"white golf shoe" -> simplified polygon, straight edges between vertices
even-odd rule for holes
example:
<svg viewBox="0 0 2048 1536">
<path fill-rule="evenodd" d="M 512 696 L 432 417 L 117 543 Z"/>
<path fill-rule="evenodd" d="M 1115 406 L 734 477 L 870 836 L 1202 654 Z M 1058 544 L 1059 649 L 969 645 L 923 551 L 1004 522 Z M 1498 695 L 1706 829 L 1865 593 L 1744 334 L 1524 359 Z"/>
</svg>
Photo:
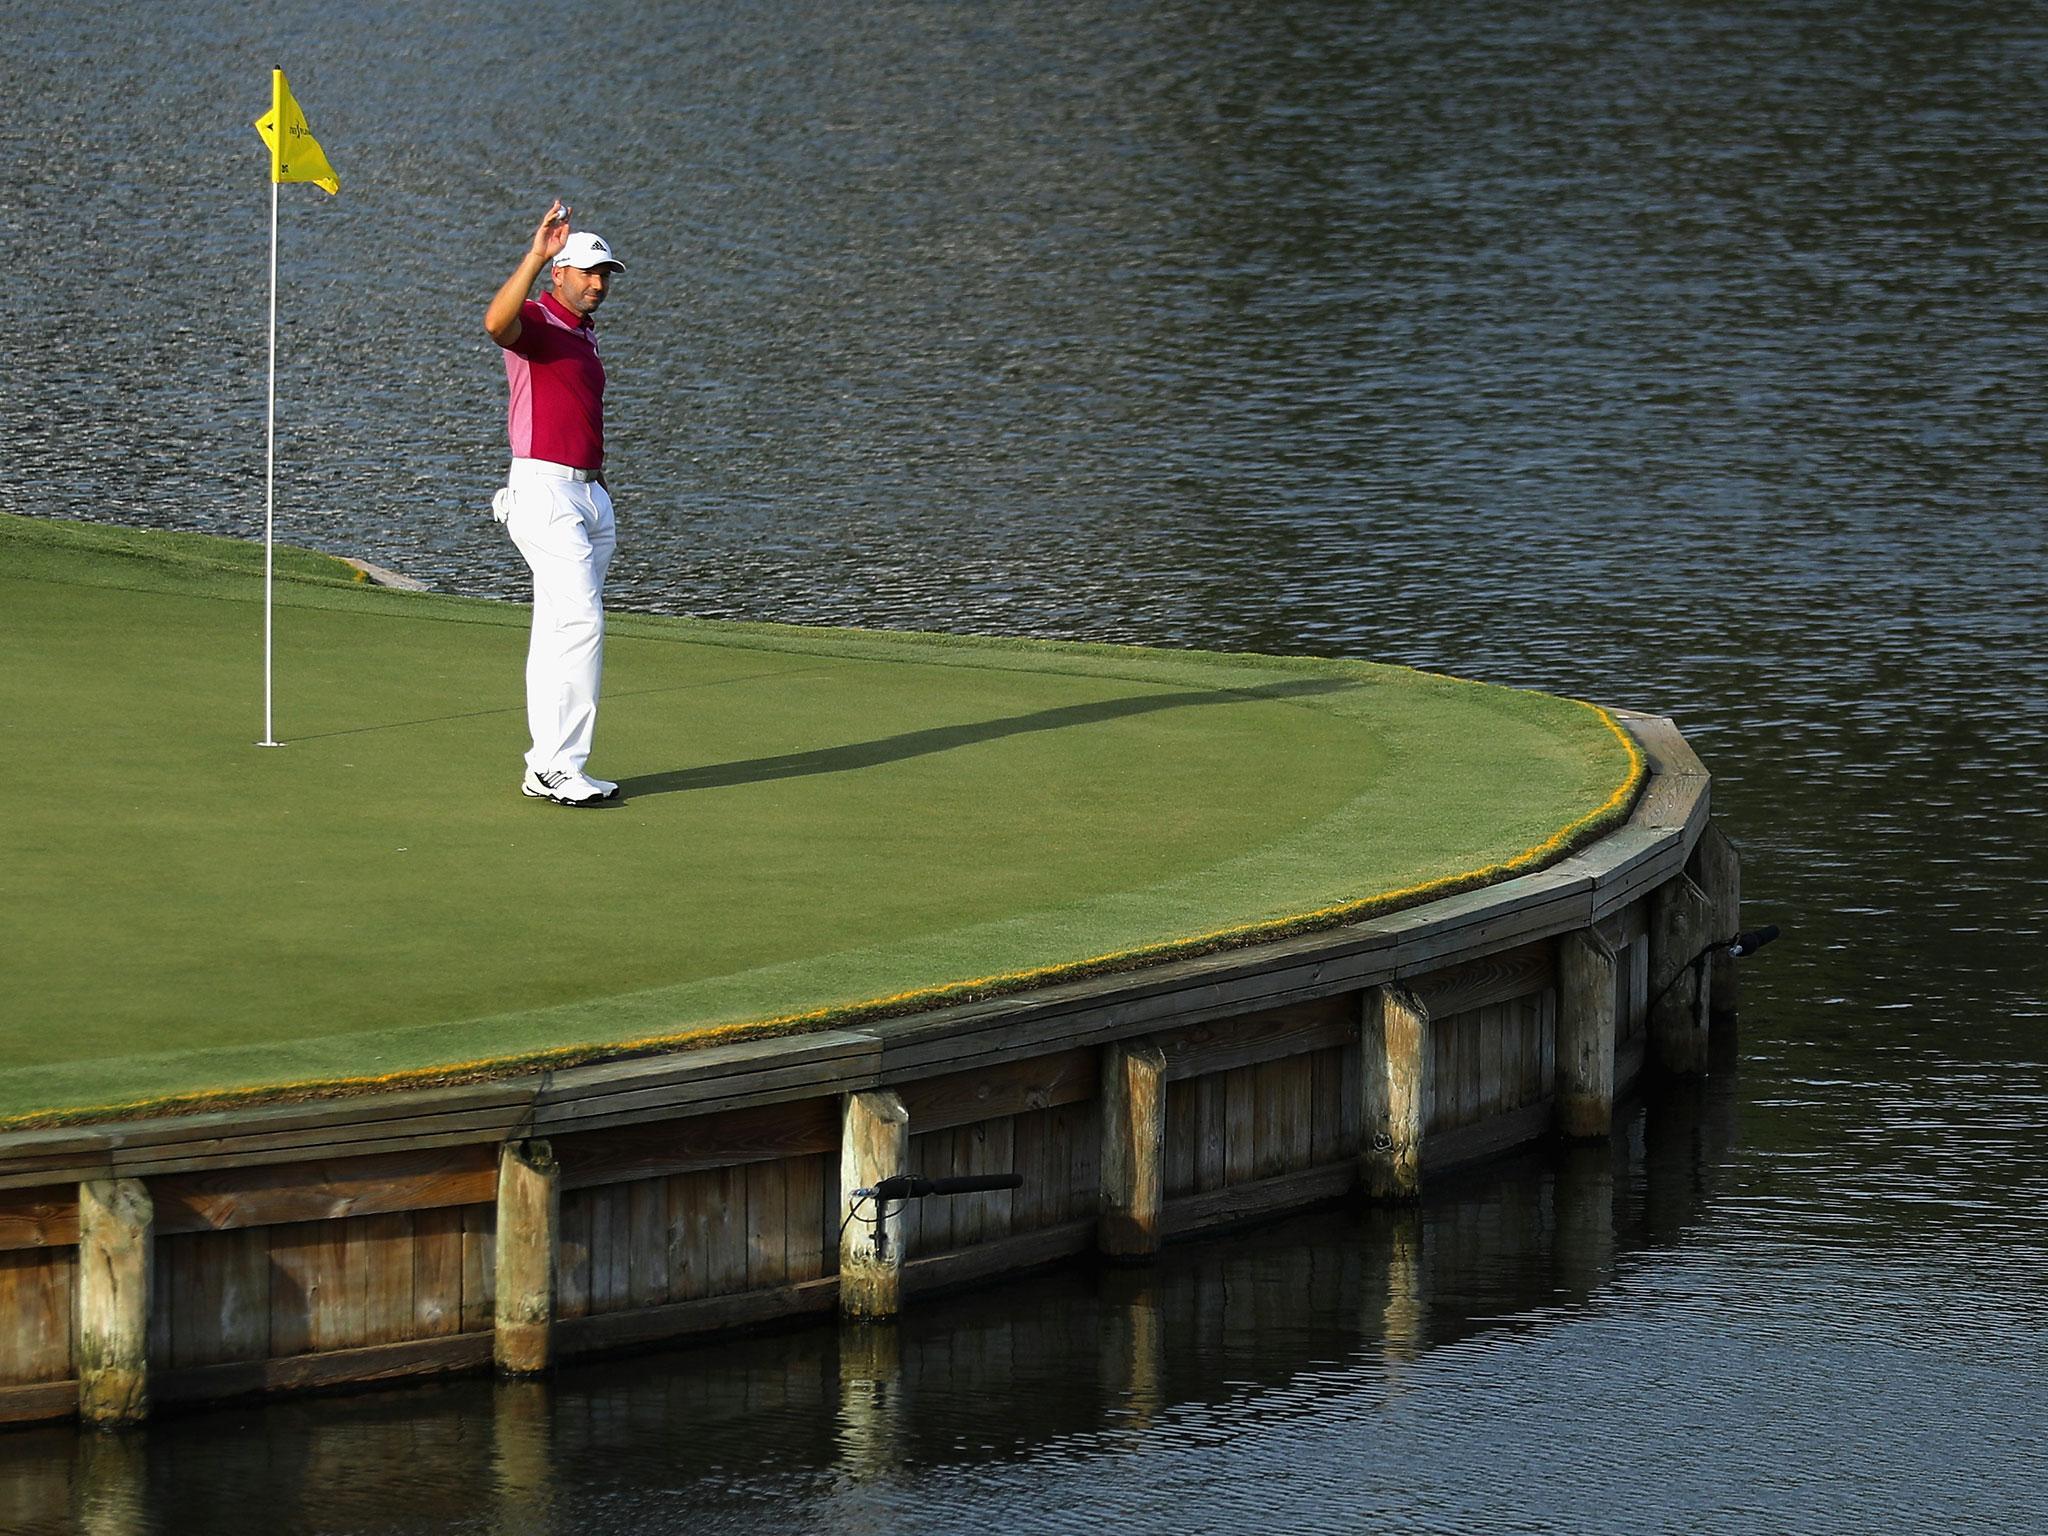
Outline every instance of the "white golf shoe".
<svg viewBox="0 0 2048 1536">
<path fill-rule="evenodd" d="M 612 798 L 617 794 L 617 785 L 608 781 L 594 780 L 579 773 L 568 773 L 556 770 L 536 771 L 529 769 L 521 783 L 521 793 L 528 797 L 545 799 L 554 803 L 571 806 L 585 806 L 597 804 Z"/>
</svg>

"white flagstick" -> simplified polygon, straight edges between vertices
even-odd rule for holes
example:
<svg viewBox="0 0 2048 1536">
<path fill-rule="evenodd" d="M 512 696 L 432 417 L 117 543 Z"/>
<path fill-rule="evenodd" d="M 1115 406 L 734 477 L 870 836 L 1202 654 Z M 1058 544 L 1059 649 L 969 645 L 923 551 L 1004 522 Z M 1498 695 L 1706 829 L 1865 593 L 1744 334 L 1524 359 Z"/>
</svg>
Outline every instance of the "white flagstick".
<svg viewBox="0 0 2048 1536">
<path fill-rule="evenodd" d="M 267 420 L 264 647 L 264 737 L 257 745 L 264 747 L 282 746 L 274 738 L 272 709 L 273 591 L 275 404 L 278 210 L 278 183 L 273 179 L 272 218 L 270 262 L 269 360 Z"/>
</svg>

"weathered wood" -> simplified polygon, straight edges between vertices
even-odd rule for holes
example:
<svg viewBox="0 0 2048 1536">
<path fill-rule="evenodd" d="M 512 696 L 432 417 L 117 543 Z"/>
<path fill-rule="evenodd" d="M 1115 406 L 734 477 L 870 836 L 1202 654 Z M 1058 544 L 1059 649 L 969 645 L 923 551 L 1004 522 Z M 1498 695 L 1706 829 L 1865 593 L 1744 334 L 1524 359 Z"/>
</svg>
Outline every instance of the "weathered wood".
<svg viewBox="0 0 2048 1536">
<path fill-rule="evenodd" d="M 1193 1081 L 1196 1125 L 1195 1190 L 1199 1192 L 1224 1188 L 1228 1181 L 1229 1105 L 1226 1075 L 1209 1074 Z"/>
<path fill-rule="evenodd" d="M 32 1384 L 0 1386 L 0 1425 L 34 1423 L 70 1417 L 77 1411 L 79 1396 L 78 1384 L 73 1378 Z"/>
<path fill-rule="evenodd" d="M 1097 1090 L 1098 1066 L 1094 1050 L 1076 1049 L 1026 1057 L 1020 1060 L 906 1081 L 895 1088 L 912 1122 L 924 1133 L 1026 1113 L 1091 1098 Z"/>
<path fill-rule="evenodd" d="M 1647 1019 L 1653 1057 L 1660 1071 L 1671 1076 L 1697 1075 L 1706 1071 L 1710 998 L 1709 970 L 1696 958 L 1717 935 L 1711 933 L 1714 915 L 1710 901 L 1690 879 L 1681 874 L 1658 889 L 1651 909 L 1650 984 L 1654 1002 Z"/>
<path fill-rule="evenodd" d="M 1407 1200 L 1419 1198 L 1422 1143 L 1430 1105 L 1429 1065 L 1431 1048 L 1429 1016 L 1414 995 L 1395 985 L 1373 988 L 1364 995 L 1361 1028 L 1361 1089 L 1364 1144 L 1360 1154 L 1361 1183 L 1369 1197 L 1381 1200 Z"/>
<path fill-rule="evenodd" d="M 1317 1051 L 1310 1058 L 1310 1099 L 1311 1137 L 1307 1165 L 1326 1165 L 1347 1159 L 1350 1149 L 1343 1136 L 1341 1075 L 1343 1070 L 1343 1051 L 1341 1046 Z M 1350 1006 L 1355 1010 L 1357 1004 L 1354 998 Z"/>
<path fill-rule="evenodd" d="M 949 1253 L 911 1259 L 905 1266 L 902 1285 L 905 1294 L 924 1294 L 973 1283 L 998 1275 L 1011 1275 L 1087 1252 L 1097 1242 L 1097 1221 L 1086 1217 Z"/>
<path fill-rule="evenodd" d="M 73 1184 L 32 1188 L 0 1193 L 0 1252 L 74 1246 L 78 1240 L 77 1186 Z"/>
<path fill-rule="evenodd" d="M 696 1171 L 837 1151 L 839 1130 L 836 1099 L 821 1099 L 700 1115 L 664 1123 L 558 1136 L 551 1139 L 565 1191 Z"/>
<path fill-rule="evenodd" d="M 646 1309 L 592 1315 L 557 1323 L 557 1351 L 564 1358 L 627 1348 L 663 1340 L 744 1327 L 787 1317 L 829 1312 L 835 1307 L 839 1281 L 836 1275 L 804 1282 L 742 1291 Z"/>
<path fill-rule="evenodd" d="M 486 1148 L 456 1148 L 345 1159 L 321 1164 L 304 1163 L 160 1177 L 151 1183 L 160 1235 L 323 1220 L 475 1203 L 493 1197 L 496 1159 Z"/>
<path fill-rule="evenodd" d="M 1552 1122 L 1555 1108 L 1547 1098 L 1489 1119 L 1432 1135 L 1422 1149 L 1421 1165 L 1424 1172 L 1431 1173 L 1489 1159 L 1541 1139 Z"/>
<path fill-rule="evenodd" d="M 490 1331 L 495 1315 L 495 1250 L 496 1204 L 494 1199 L 490 1204 L 462 1207 L 462 1332 Z"/>
<path fill-rule="evenodd" d="M 58 1381 L 73 1377 L 73 1309 L 77 1259 L 74 1250 L 21 1250 L 0 1254 L 0 1382 L 10 1386 Z"/>
<path fill-rule="evenodd" d="M 306 1390 L 483 1369 L 493 1360 L 493 1334 L 477 1332 L 261 1360 L 235 1361 L 160 1371 L 152 1385 L 152 1396 L 159 1402 L 215 1401 L 260 1394 Z"/>
<path fill-rule="evenodd" d="M 742 1166 L 716 1169 L 709 1189 L 710 1203 L 705 1213 L 707 1294 L 713 1297 L 744 1290 L 747 1284 L 748 1237 L 747 1196 L 747 1171 Z"/>
<path fill-rule="evenodd" d="M 110 1427 L 139 1422 L 148 1414 L 150 1311 L 152 1297 L 153 1215 L 148 1189 L 140 1180 L 97 1180 L 80 1185 L 76 1361 L 80 1417 L 90 1423 Z"/>
<path fill-rule="evenodd" d="M 264 1228 L 228 1233 L 190 1233 L 158 1239 L 155 1258 L 156 1284 L 152 1323 L 161 1320 L 160 1341 L 152 1349 L 152 1367 L 201 1365 L 266 1356 L 270 1351 L 271 1232 Z"/>
<path fill-rule="evenodd" d="M 826 1272 L 826 1214 L 827 1156 L 817 1153 L 788 1161 L 788 1273 L 791 1284 L 817 1279 Z"/>
<path fill-rule="evenodd" d="M 1614 1067 L 1617 1032 L 1616 1012 L 1619 978 L 1615 954 L 1593 929 L 1562 936 L 1557 942 L 1558 1009 L 1557 1014 L 1557 1131 L 1568 1139 L 1605 1138 L 1611 1131 L 1615 1092 Z"/>
<path fill-rule="evenodd" d="M 1225 1101 L 1225 1185 L 1249 1182 L 1256 1177 L 1257 1125 L 1256 1069 L 1247 1066 L 1230 1069 L 1222 1075 Z"/>
<path fill-rule="evenodd" d="M 1554 983 L 1554 965 L 1548 941 L 1523 944 L 1479 960 L 1456 964 L 1413 979 L 1407 986 L 1432 1017 L 1440 1019 L 1460 1012 L 1481 1009 L 1529 995 Z"/>
<path fill-rule="evenodd" d="M 426 1338 L 455 1334 L 463 1330 L 464 1232 L 464 1209 L 452 1207 L 418 1212 L 413 1219 L 413 1337 Z"/>
<path fill-rule="evenodd" d="M 527 1376 L 547 1371 L 554 1362 L 553 1334 L 556 1306 L 556 1252 L 562 1205 L 561 1175 L 548 1141 L 507 1142 L 500 1151 L 495 1234 L 494 1362 L 501 1373 Z"/>
<path fill-rule="evenodd" d="M 786 1163 L 778 1162 L 753 1163 L 745 1169 L 747 1254 L 746 1283 L 750 1289 L 784 1286 L 788 1281 L 788 1188 Z"/>
<path fill-rule="evenodd" d="M 868 1091 L 846 1095 L 843 1100 L 839 1172 L 842 1206 L 838 1243 L 839 1305 L 844 1316 L 858 1319 L 889 1318 L 899 1311 L 904 1254 L 902 1201 L 881 1208 L 869 1197 L 854 1194 L 907 1171 L 910 1139 L 908 1110 L 896 1092 Z"/>
<path fill-rule="evenodd" d="M 1327 1046 L 1342 1044 L 1354 1028 L 1351 1011 L 1344 994 L 1338 994 L 1160 1032 L 1152 1037 L 1167 1059 L 1166 1079 L 1178 1081 L 1296 1056 Z"/>
<path fill-rule="evenodd" d="M 1740 857 L 1719 823 L 1710 820 L 1693 852 L 1698 884 L 1707 896 L 1711 907 L 1710 937 L 1716 939 L 1733 938 L 1740 930 Z M 1710 961 L 1710 1020 L 1716 1023 L 1734 1020 L 1738 1011 L 1738 961 L 1726 947 L 1717 948 Z"/>
<path fill-rule="evenodd" d="M 1163 1198 L 1170 1200 L 1194 1191 L 1198 1134 L 1196 1127 L 1196 1084 L 1190 1080 L 1174 1081 L 1169 1078 L 1165 1090 Z"/>
<path fill-rule="evenodd" d="M 1144 1041 L 1117 1042 L 1104 1049 L 1102 1058 L 1100 1175 L 1102 1198 L 1098 1237 L 1099 1251 L 1115 1261 L 1140 1261 L 1156 1254 L 1160 1240 L 1158 1220 L 1162 1200 L 1165 1058 L 1159 1048 Z"/>
<path fill-rule="evenodd" d="M 1292 1170 L 1274 1177 L 1167 1201 L 1162 1212 L 1162 1234 L 1171 1240 L 1254 1221 L 1342 1198 L 1356 1188 L 1360 1170 L 1356 1159 L 1347 1158 L 1342 1162 Z"/>
</svg>

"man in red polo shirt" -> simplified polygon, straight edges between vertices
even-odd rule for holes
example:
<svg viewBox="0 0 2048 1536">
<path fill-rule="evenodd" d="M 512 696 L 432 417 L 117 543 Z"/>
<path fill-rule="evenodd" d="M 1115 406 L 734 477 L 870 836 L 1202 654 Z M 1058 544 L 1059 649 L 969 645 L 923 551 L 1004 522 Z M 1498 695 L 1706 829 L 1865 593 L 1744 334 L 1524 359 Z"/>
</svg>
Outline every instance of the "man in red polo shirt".
<svg viewBox="0 0 2048 1536">
<path fill-rule="evenodd" d="M 494 506 L 533 573 L 533 623 L 526 669 L 527 709 L 531 738 L 521 793 L 567 805 L 591 805 L 616 797 L 618 785 L 586 775 L 601 681 L 604 627 L 602 588 L 616 542 L 613 508 L 603 476 L 603 396 L 605 380 L 591 319 L 622 267 L 602 238 L 569 229 L 570 209 L 556 201 L 541 220 L 527 253 L 486 308 L 484 329 L 503 350 L 510 393 L 508 420 L 513 465 Z M 552 269 L 552 291 L 529 298 L 543 267 Z"/>
</svg>

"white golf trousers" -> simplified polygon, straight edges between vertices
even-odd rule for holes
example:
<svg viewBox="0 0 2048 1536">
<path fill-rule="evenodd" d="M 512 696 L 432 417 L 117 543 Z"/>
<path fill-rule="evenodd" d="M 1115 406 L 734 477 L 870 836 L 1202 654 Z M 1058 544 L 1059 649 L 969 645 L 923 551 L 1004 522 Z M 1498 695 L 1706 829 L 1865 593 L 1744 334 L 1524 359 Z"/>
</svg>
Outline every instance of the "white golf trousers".
<svg viewBox="0 0 2048 1536">
<path fill-rule="evenodd" d="M 604 624 L 601 592 L 616 543 L 613 507 L 607 490 L 597 482 L 572 480 L 561 467 L 540 460 L 513 459 L 508 483 L 511 493 L 505 524 L 533 575 L 533 622 L 526 668 L 527 710 L 532 743 L 525 760 L 533 771 L 581 773 L 590 754 L 602 675 Z"/>
</svg>

